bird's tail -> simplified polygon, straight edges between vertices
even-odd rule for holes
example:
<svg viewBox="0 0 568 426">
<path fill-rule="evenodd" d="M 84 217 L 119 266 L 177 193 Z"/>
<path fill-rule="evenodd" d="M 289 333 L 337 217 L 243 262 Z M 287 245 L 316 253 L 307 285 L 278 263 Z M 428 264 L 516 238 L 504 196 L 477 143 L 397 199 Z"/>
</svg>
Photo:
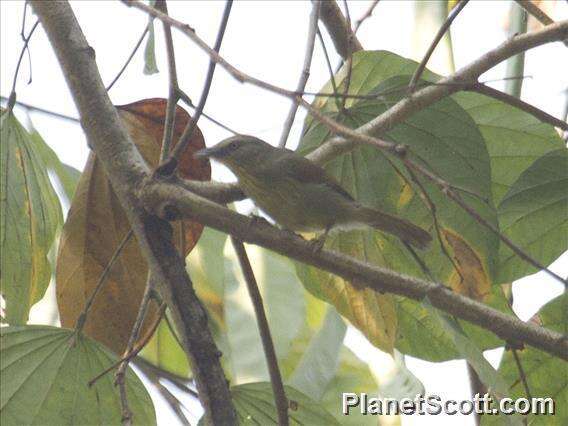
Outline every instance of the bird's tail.
<svg viewBox="0 0 568 426">
<path fill-rule="evenodd" d="M 408 243 L 420 249 L 425 249 L 432 240 L 431 235 L 426 231 L 420 227 L 415 225 L 409 221 L 378 210 L 358 205 L 356 208 L 356 216 L 361 222 L 379 230 L 395 235 L 403 241 Z"/>
</svg>

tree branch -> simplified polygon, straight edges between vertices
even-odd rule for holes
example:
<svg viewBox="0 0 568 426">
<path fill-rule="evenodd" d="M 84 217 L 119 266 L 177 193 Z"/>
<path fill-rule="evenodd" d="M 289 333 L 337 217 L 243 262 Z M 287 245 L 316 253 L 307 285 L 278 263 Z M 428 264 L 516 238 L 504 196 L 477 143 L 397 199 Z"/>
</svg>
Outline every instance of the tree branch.
<svg viewBox="0 0 568 426">
<path fill-rule="evenodd" d="M 371 4 L 363 15 L 355 22 L 354 33 L 355 34 L 356 34 L 361 26 L 365 21 L 371 17 L 375 9 L 379 2 L 379 0 L 373 0 Z"/>
<path fill-rule="evenodd" d="M 213 77 L 217 62 L 212 59 L 210 59 L 203 90 L 199 101 L 194 113 L 179 139 L 178 143 L 172 151 L 167 160 L 158 167 L 157 171 L 162 174 L 171 174 L 176 167 L 178 159 L 187 146 L 192 136 L 198 120 L 202 114 L 210 89 L 212 83 Z M 213 50 L 218 53 L 220 49 L 232 7 L 233 0 L 226 0 L 224 11 Z"/>
<path fill-rule="evenodd" d="M 314 0 L 309 22 L 308 31 L 307 42 L 303 67 L 296 90 L 298 92 L 304 92 L 310 73 L 310 69 L 314 51 L 316 34 L 318 29 L 318 21 L 321 2 L 318 0 Z M 299 106 L 297 102 L 293 102 L 288 115 L 284 123 L 282 134 L 278 146 L 283 149 L 285 146 L 296 115 L 297 110 Z"/>
<path fill-rule="evenodd" d="M 475 92 L 494 98 L 524 111 L 532 115 L 545 123 L 547 123 L 564 130 L 568 130 L 568 123 L 551 115 L 544 111 L 520 99 L 481 83 L 477 83 L 466 89 L 466 90 Z"/>
<path fill-rule="evenodd" d="M 322 2 L 320 13 L 320 17 L 332 39 L 336 50 L 343 59 L 346 60 L 355 52 L 363 49 L 361 44 L 347 23 L 338 5 L 332 0 L 327 0 Z"/>
<path fill-rule="evenodd" d="M 352 257 L 328 250 L 314 251 L 311 243 L 289 232 L 280 230 L 267 223 L 251 224 L 250 218 L 239 214 L 201 197 L 173 184 L 148 178 L 139 195 L 147 208 L 152 212 L 169 220 L 188 217 L 247 242 L 267 248 L 288 257 L 333 273 L 349 281 L 355 281 L 376 291 L 396 294 L 420 301 L 427 296 L 435 307 L 459 318 L 468 321 L 494 333 L 505 341 L 520 342 L 530 345 L 560 358 L 568 360 L 568 339 L 561 334 L 507 315 L 467 297 L 458 294 L 441 284 L 426 281 L 411 277 L 380 267 L 368 264 Z"/>
<path fill-rule="evenodd" d="M 94 50 L 88 44 L 68 3 L 63 1 L 51 2 L 36 0 L 31 3 L 46 32 L 58 59 L 81 117 L 81 123 L 90 144 L 103 164 L 105 171 L 130 222 L 141 249 L 147 261 L 150 272 L 154 275 L 161 294 L 171 311 L 181 336 L 184 350 L 192 366 L 205 416 L 210 424 L 235 424 L 237 420 L 228 385 L 219 361 L 219 353 L 208 327 L 206 311 L 196 296 L 181 258 L 171 241 L 171 227 L 162 220 L 148 215 L 135 194 L 135 188 L 149 176 L 150 171 L 132 142 L 107 94 L 96 66 Z"/>
<path fill-rule="evenodd" d="M 461 0 L 454 8 L 438 31 L 422 60 L 413 75 L 409 84 L 409 92 L 414 92 L 417 82 L 420 78 L 430 58 L 436 47 L 455 19 L 467 4 L 470 0 Z"/>
<path fill-rule="evenodd" d="M 176 106 L 179 99 L 179 90 L 175 57 L 171 28 L 169 24 L 162 22 L 166 47 L 169 82 L 168 98 L 166 108 L 166 114 L 164 122 L 164 129 L 160 154 L 159 163 L 163 162 L 169 154 L 172 141 L 175 124 L 175 116 Z M 165 0 L 159 0 L 156 4 L 156 8 L 166 14 L 168 13 L 167 4 Z"/>
<path fill-rule="evenodd" d="M 134 47 L 129 56 L 115 77 L 107 87 L 105 90 L 110 91 L 115 84 L 120 78 L 132 60 L 142 43 L 146 36 L 149 32 L 149 23 L 145 27 L 145 28 Z"/>
<path fill-rule="evenodd" d="M 451 184 L 409 159 L 407 147 L 380 139 L 371 135 L 389 130 L 396 124 L 405 120 L 412 114 L 441 99 L 466 87 L 465 80 L 470 86 L 472 81 L 477 81 L 479 75 L 511 56 L 535 46 L 565 38 L 568 33 L 568 20 L 547 27 L 543 30 L 517 36 L 450 76 L 442 79 L 436 85 L 427 87 L 403 99 L 384 113 L 359 128 L 354 130 L 340 124 L 326 116 L 307 102 L 298 94 L 251 76 L 237 69 L 212 49 L 188 26 L 137 0 L 124 1 L 129 6 L 133 6 L 179 29 L 208 54 L 211 60 L 218 63 L 240 82 L 248 82 L 260 87 L 291 98 L 308 110 L 313 116 L 339 136 L 333 137 L 308 155 L 308 159 L 321 164 L 352 149 L 359 144 L 370 144 L 399 157 L 421 174 L 436 181 L 444 187 L 444 193 L 456 202 L 477 221 L 497 234 L 501 240 L 517 254 L 532 265 L 544 270 L 560 282 L 565 283 L 563 279 L 531 257 L 465 204 L 452 189 Z"/>
<path fill-rule="evenodd" d="M 435 85 L 428 86 L 401 100 L 384 113 L 358 128 L 354 130 L 343 127 L 348 136 L 335 136 L 308 155 L 308 158 L 318 164 L 322 164 L 354 148 L 358 144 L 378 141 L 370 135 L 379 135 L 389 130 L 423 108 L 436 102 L 444 97 L 471 86 L 472 82 L 476 82 L 480 75 L 508 58 L 526 50 L 548 43 L 563 40 L 568 37 L 568 19 L 546 27 L 541 30 L 515 36 L 455 73 L 438 81 Z M 292 98 L 314 114 L 314 108 L 300 97 L 298 93 L 288 90 L 246 74 L 236 68 L 207 45 L 193 30 L 189 25 L 180 22 L 136 0 L 123 0 L 127 6 L 135 7 L 156 18 L 168 23 L 182 32 L 203 50 L 232 76 L 240 82 L 246 82 L 280 95 Z M 391 151 L 397 144 L 387 143 L 380 148 Z M 323 14 L 323 6 L 332 4 L 337 7 L 334 2 L 324 2 L 321 9 Z M 321 114 L 315 118 L 321 121 Z"/>
<path fill-rule="evenodd" d="M 537 6 L 529 0 L 514 0 L 531 15 L 537 19 L 537 20 L 544 25 L 549 25 L 555 22 L 545 13 Z"/>
<path fill-rule="evenodd" d="M 535 47 L 548 43 L 565 40 L 568 36 L 568 19 L 545 27 L 541 30 L 515 36 L 495 48 L 453 74 L 438 81 L 436 85 L 428 86 L 401 100 L 382 114 L 355 130 L 356 133 L 371 135 L 380 135 L 391 129 L 396 125 L 404 121 L 414 113 L 436 102 L 444 97 L 463 89 L 465 82 L 477 81 L 480 75 L 512 56 Z M 323 144 L 309 155 L 310 159 L 321 164 L 326 162 L 354 148 L 354 141 L 341 137 L 335 137 Z"/>
<path fill-rule="evenodd" d="M 237 255 L 253 306 L 267 364 L 276 407 L 278 415 L 278 422 L 279 426 L 286 426 L 289 424 L 288 411 L 288 402 L 285 391 L 270 330 L 263 303 L 256 279 L 242 240 L 231 236 L 231 241 Z"/>
</svg>

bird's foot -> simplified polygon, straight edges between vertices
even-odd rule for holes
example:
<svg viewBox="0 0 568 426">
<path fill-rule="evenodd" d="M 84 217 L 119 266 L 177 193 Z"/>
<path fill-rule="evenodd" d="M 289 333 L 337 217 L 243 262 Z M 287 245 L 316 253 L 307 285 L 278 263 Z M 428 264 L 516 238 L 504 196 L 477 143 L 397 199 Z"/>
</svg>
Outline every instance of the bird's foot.
<svg viewBox="0 0 568 426">
<path fill-rule="evenodd" d="M 249 221 L 248 226 L 249 228 L 255 226 L 262 224 L 264 225 L 267 224 L 271 224 L 264 217 L 253 214 L 249 214 Z"/>
<path fill-rule="evenodd" d="M 320 252 L 323 248 L 327 236 L 328 235 L 324 234 L 312 239 L 309 242 L 311 249 L 314 253 L 316 253 Z"/>
</svg>

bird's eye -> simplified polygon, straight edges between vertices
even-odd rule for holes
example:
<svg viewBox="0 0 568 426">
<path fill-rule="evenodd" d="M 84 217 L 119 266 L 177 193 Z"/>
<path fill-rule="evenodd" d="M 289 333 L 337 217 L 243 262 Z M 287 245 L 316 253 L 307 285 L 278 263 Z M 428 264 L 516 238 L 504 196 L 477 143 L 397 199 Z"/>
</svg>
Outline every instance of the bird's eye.
<svg viewBox="0 0 568 426">
<path fill-rule="evenodd" d="M 235 150 L 236 150 L 238 146 L 237 143 L 234 142 L 230 144 L 230 149 L 234 151 Z"/>
</svg>

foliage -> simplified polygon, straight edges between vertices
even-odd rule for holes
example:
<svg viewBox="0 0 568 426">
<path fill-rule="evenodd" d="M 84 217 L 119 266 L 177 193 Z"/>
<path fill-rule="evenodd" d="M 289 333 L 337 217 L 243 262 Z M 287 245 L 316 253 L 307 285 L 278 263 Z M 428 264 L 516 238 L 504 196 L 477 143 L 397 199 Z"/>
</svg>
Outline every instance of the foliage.
<svg viewBox="0 0 568 426">
<path fill-rule="evenodd" d="M 113 424 L 121 421 L 120 398 L 109 373 L 90 387 L 86 383 L 118 359 L 126 347 L 146 284 L 148 267 L 134 237 L 118 249 L 131 227 L 99 159 L 92 152 L 82 173 L 63 163 L 35 129 L 26 130 L 10 111 L 1 111 L 0 195 L 1 293 L 5 304 L 1 334 L 1 380 L 0 417 L 3 424 Z M 245 246 L 259 285 L 289 403 L 291 424 L 376 424 L 376 419 L 354 413 L 348 419 L 340 413 L 339 395 L 344 391 L 400 397 L 424 390 L 421 383 L 404 365 L 405 354 L 431 361 L 466 359 L 494 396 L 520 398 L 526 393 L 513 352 L 507 349 L 497 371 L 484 359 L 482 351 L 506 344 L 492 333 L 438 311 L 426 299 L 421 302 L 374 291 L 321 270 L 250 245 Z M 409 157 L 449 182 L 479 217 L 496 228 L 546 267 L 568 250 L 568 151 L 554 128 L 522 110 L 483 95 L 462 91 L 424 108 L 379 137 L 408 147 Z M 326 171 L 360 202 L 407 219 L 427 229 L 435 237 L 432 246 L 416 255 L 393 237 L 371 229 L 337 233 L 328 238 L 324 247 L 409 275 L 441 282 L 461 294 L 514 316 L 504 286 L 537 270 L 514 254 L 497 236 L 446 196 L 436 185 L 410 172 L 399 158 L 370 146 L 360 146 L 325 164 Z M 262 342 L 238 259 L 226 235 L 191 221 L 174 223 L 172 237 L 186 259 L 195 291 L 205 307 L 240 421 L 244 424 L 274 424 L 277 416 Z M 355 129 L 365 125 L 404 98 L 417 63 L 388 51 L 359 51 L 321 88 L 322 93 L 350 91 L 344 104 L 333 97 L 317 96 L 311 106 L 340 124 Z M 170 378 L 189 380 L 193 374 L 168 311 L 159 319 L 157 295 L 144 322 L 141 341 L 149 340 L 140 355 Z M 145 99 L 116 109 L 144 160 L 153 168 L 158 164 L 164 128 L 166 99 Z M 533 396 L 554 396 L 559 403 L 568 397 L 564 362 L 531 347 L 516 350 Z M 55 279 L 62 327 L 75 327 L 104 271 L 108 272 L 81 334 L 64 328 L 25 325 L 32 306 L 43 298 L 53 273 L 47 254 L 58 245 Z M 390 384 L 380 388 L 373 372 L 343 341 L 349 326 L 357 328 L 375 347 L 394 356 L 399 371 Z M 155 424 L 154 406 L 145 387 L 132 369 L 127 372 L 127 387 L 135 424 Z M 210 164 L 192 157 L 194 152 L 206 145 L 198 128 L 178 164 L 181 179 L 210 180 Z M 334 136 L 326 126 L 308 115 L 297 152 L 307 155 Z M 543 307 L 533 320 L 550 329 L 566 333 L 566 293 Z M 144 73 L 157 73 L 153 22 L 150 18 Z M 554 418 L 534 416 L 534 424 L 566 424 L 568 414 L 562 405 Z M 191 118 L 177 106 L 173 141 L 174 145 Z M 426 69 L 418 85 L 428 86 L 440 77 Z M 63 225 L 62 201 L 72 203 Z M 484 417 L 483 423 L 498 424 L 502 419 Z M 504 419 L 517 425 L 518 417 Z M 117 254 L 111 269 L 108 262 Z"/>
<path fill-rule="evenodd" d="M 116 424 L 120 422 L 122 413 L 119 402 L 118 389 L 114 386 L 112 375 L 101 377 L 92 387 L 86 384 L 107 367 L 117 360 L 116 355 L 102 345 L 91 339 L 84 336 L 76 336 L 71 330 L 45 326 L 12 326 L 1 329 L 0 340 L 2 351 L 0 359 L 0 373 L 2 377 L 2 392 L 0 400 L 0 416 L 2 425 L 43 424 Z M 130 405 L 136 419 L 136 424 L 156 424 L 154 409 L 149 394 L 133 370 L 127 372 L 127 387 Z"/>
<path fill-rule="evenodd" d="M 51 278 L 51 269 L 47 257 L 57 231 L 62 223 L 62 215 L 59 201 L 48 176 L 46 161 L 42 155 L 43 143 L 41 139 L 34 138 L 24 129 L 11 112 L 3 111 L 0 120 L 2 147 L 0 158 L 0 222 L 1 266 L 0 291 L 6 303 L 5 318 L 11 324 L 26 324 L 31 306 L 43 297 Z"/>
</svg>

